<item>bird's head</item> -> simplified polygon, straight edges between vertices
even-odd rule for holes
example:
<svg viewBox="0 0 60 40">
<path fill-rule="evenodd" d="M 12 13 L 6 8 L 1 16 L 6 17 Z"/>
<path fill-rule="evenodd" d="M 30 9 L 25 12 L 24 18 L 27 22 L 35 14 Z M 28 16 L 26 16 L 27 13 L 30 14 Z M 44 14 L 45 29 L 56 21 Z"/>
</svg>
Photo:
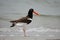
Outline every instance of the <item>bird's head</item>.
<svg viewBox="0 0 60 40">
<path fill-rule="evenodd" d="M 40 14 L 38 12 L 31 8 L 30 10 L 29 8 L 29 13 L 32 13 L 36 15 L 40 16 Z"/>
</svg>

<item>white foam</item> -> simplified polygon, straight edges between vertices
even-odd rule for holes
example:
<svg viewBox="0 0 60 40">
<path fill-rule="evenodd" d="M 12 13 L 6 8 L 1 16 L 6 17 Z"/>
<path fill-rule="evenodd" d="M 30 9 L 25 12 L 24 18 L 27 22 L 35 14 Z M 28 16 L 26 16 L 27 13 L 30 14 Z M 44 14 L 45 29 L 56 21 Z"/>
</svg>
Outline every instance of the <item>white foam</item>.
<svg viewBox="0 0 60 40">
<path fill-rule="evenodd" d="M 25 31 L 30 32 L 34 32 L 32 31 L 37 32 L 60 32 L 60 30 L 58 29 L 54 29 L 42 27 L 38 27 L 40 28 L 32 28 Z M 0 28 L 0 31 L 3 32 L 9 32 L 14 31 L 23 32 L 22 29 L 22 28 L 17 27 L 19 28 L 12 27 L 14 28 Z"/>
<path fill-rule="evenodd" d="M 14 35 L 8 35 L 11 36 L 16 36 Z"/>
<path fill-rule="evenodd" d="M 54 29 L 48 28 L 41 27 L 37 28 L 32 28 L 26 31 L 29 32 L 34 32 L 32 31 L 39 32 L 60 32 L 60 30 L 58 29 Z"/>
<path fill-rule="evenodd" d="M 55 35 L 47 35 L 50 37 L 55 37 Z"/>
</svg>

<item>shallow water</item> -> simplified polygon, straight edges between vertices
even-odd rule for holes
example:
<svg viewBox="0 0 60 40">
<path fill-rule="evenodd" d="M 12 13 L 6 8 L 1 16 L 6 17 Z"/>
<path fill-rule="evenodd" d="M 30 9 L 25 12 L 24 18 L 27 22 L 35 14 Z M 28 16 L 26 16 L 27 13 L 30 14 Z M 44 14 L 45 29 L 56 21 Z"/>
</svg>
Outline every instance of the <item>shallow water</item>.
<svg viewBox="0 0 60 40">
<path fill-rule="evenodd" d="M 16 27 L 10 28 L 11 25 L 11 23 L 9 22 L 10 20 L 15 20 L 15 19 L 18 19 L 25 16 L 25 15 L 27 15 L 27 11 L 28 11 L 28 9 L 33 8 L 33 9 L 36 9 L 36 11 L 38 11 L 40 14 L 45 14 L 40 16 L 36 16 L 35 14 L 32 23 L 26 26 L 26 31 L 28 36 L 31 36 L 31 38 L 34 38 L 34 40 L 37 40 L 35 39 L 37 37 L 39 39 L 39 38 L 53 38 L 54 39 L 54 38 L 60 38 L 60 11 L 59 10 L 60 10 L 60 0 L 8 0 L 7 2 L 6 0 L 0 0 L 0 38 L 1 38 L 1 40 L 3 40 L 6 39 L 5 36 L 7 37 L 7 40 L 10 38 L 12 38 L 13 39 L 14 38 L 15 39 L 15 36 L 18 36 L 17 38 L 19 39 L 19 37 L 24 40 L 23 38 L 21 38 L 20 36 L 23 36 L 23 31 L 22 31 L 22 27 L 19 27 L 19 26 L 15 26 Z M 56 16 L 51 16 L 51 15 L 56 15 Z M 12 38 L 12 36 L 14 37 Z M 59 15 L 57 16 L 57 15 Z M 4 37 L 2 38 L 2 37 Z M 49 15 L 50 15 L 50 16 Z M 34 38 L 35 37 L 35 38 Z M 30 39 L 30 38 L 29 39 Z M 32 40 L 33 40 L 33 39 Z"/>
<path fill-rule="evenodd" d="M 60 38 L 60 17 L 58 16 L 35 16 L 35 14 L 32 22 L 32 23 L 26 26 L 26 31 L 28 36 L 38 36 L 44 38 Z M 6 17 L 0 18 L 0 36 L 23 36 L 23 34 L 22 27 L 16 26 L 12 28 L 10 28 L 11 24 L 9 21 L 14 19 L 12 18 L 14 17 L 10 18 L 7 14 L 8 17 Z M 13 18 L 15 19 L 20 18 L 16 15 L 17 16 Z M 23 13 L 22 15 L 24 16 Z M 21 17 L 22 17 L 22 16 L 21 15 Z"/>
</svg>

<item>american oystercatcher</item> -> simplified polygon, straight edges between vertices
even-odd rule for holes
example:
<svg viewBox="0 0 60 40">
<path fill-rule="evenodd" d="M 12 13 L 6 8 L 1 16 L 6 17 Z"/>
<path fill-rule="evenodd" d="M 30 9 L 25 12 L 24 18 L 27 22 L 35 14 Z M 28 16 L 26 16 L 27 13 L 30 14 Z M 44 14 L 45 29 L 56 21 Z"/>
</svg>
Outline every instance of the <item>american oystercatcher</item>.
<svg viewBox="0 0 60 40">
<path fill-rule="evenodd" d="M 19 19 L 10 21 L 12 24 L 10 27 L 14 27 L 15 25 L 19 25 L 20 23 L 25 24 L 30 24 L 32 22 L 33 14 L 33 13 L 39 16 L 41 15 L 39 14 L 35 11 L 33 11 L 35 10 L 31 8 L 30 10 L 29 8 L 28 15 L 25 17 L 23 17 Z M 26 30 L 24 26 L 23 28 L 24 36 L 26 36 Z"/>
</svg>

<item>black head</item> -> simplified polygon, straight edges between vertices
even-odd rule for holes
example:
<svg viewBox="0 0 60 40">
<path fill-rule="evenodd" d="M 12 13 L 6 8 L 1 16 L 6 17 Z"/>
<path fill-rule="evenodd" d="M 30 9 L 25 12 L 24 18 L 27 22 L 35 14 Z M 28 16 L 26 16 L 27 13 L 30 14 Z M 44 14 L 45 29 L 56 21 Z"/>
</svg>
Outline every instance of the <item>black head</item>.
<svg viewBox="0 0 60 40">
<path fill-rule="evenodd" d="M 33 18 L 33 13 L 34 9 L 30 8 L 32 9 L 29 9 L 28 13 L 28 17 L 31 18 Z"/>
<path fill-rule="evenodd" d="M 32 12 L 31 13 L 34 11 L 31 7 L 31 10 L 30 8 L 28 13 Z"/>
</svg>

